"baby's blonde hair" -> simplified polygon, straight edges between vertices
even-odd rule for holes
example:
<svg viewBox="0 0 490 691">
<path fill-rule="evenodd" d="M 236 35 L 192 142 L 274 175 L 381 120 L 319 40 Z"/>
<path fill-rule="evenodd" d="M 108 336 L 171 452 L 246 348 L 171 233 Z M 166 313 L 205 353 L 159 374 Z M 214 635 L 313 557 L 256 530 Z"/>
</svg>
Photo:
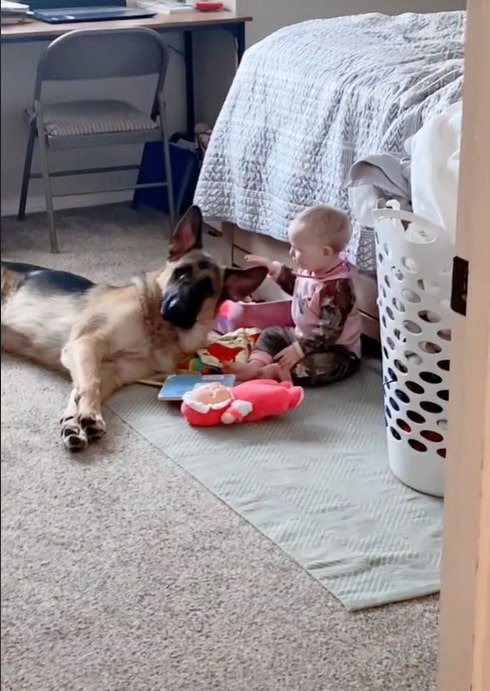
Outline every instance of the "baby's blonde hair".
<svg viewBox="0 0 490 691">
<path fill-rule="evenodd" d="M 344 250 L 350 239 L 351 234 L 349 218 L 345 213 L 333 207 L 325 205 L 317 205 L 308 208 L 299 213 L 294 219 L 308 224 L 308 229 L 315 233 L 319 240 L 329 246 L 336 252 L 340 252 Z"/>
</svg>

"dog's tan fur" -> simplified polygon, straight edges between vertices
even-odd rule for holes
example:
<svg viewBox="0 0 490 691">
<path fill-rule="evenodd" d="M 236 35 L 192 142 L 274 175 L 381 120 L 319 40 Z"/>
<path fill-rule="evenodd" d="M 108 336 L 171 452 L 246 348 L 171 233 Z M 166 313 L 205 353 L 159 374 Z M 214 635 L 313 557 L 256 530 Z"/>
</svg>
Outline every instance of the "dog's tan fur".
<svg viewBox="0 0 490 691">
<path fill-rule="evenodd" d="M 102 414 L 102 403 L 122 386 L 156 374 L 174 372 L 178 362 L 204 346 L 214 322 L 225 283 L 225 270 L 200 249 L 200 240 L 190 239 L 188 229 L 182 232 L 182 221 L 177 228 L 170 243 L 169 260 L 162 270 L 148 273 L 121 287 L 98 284 L 81 293 L 42 294 L 23 285 L 23 277 L 9 268 L 1 268 L 2 349 L 34 360 L 46 366 L 64 369 L 71 376 L 73 387 L 69 402 L 61 421 L 63 440 L 68 449 L 78 450 L 105 433 L 105 423 Z M 208 276 L 212 282 L 212 295 L 204 300 L 194 326 L 188 330 L 180 330 L 162 318 L 160 311 L 161 302 L 176 267 L 183 264 L 192 266 L 192 281 Z M 265 277 L 263 272 L 248 270 L 227 296 L 233 299 L 241 299 L 255 289 Z"/>
</svg>

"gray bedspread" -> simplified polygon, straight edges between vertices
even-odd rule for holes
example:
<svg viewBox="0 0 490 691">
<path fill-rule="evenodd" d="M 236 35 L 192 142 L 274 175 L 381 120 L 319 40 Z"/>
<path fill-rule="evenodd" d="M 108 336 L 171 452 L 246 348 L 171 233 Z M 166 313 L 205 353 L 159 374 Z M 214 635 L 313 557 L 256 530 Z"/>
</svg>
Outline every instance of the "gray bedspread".
<svg viewBox="0 0 490 691">
<path fill-rule="evenodd" d="M 310 204 L 328 203 L 348 211 L 347 176 L 353 163 L 364 156 L 384 152 L 402 157 L 405 139 L 417 131 L 427 118 L 461 98 L 463 67 L 465 12 L 456 11 L 428 14 L 409 13 L 393 16 L 374 13 L 330 19 L 313 20 L 283 28 L 247 50 L 216 122 L 194 196 L 206 217 L 231 221 L 241 227 L 285 240 L 287 224 L 298 211 Z M 354 225 L 354 232 L 349 248 L 349 258 L 361 268 L 372 270 L 374 266 L 373 241 Z"/>
</svg>

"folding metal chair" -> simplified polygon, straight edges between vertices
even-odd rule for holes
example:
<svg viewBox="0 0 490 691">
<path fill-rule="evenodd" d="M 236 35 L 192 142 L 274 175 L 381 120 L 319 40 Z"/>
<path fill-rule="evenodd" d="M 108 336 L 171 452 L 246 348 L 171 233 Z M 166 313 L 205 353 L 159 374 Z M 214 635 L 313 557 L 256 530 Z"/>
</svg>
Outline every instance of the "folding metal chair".
<svg viewBox="0 0 490 691">
<path fill-rule="evenodd" d="M 165 187 L 168 197 L 168 207 L 172 224 L 175 219 L 174 199 L 164 96 L 164 88 L 168 62 L 168 50 L 157 32 L 143 26 L 117 29 L 76 30 L 57 38 L 48 45 L 38 64 L 32 110 L 27 111 L 29 130 L 18 213 L 19 220 L 24 219 L 30 178 L 43 177 L 51 252 L 59 252 L 52 197 L 67 196 L 66 194 L 53 194 L 50 178 L 137 169 L 138 165 L 131 165 L 65 170 L 51 173 L 49 152 L 56 150 L 162 141 L 165 175 L 162 182 L 155 182 L 79 193 L 88 194 L 95 192 L 116 192 L 147 187 Z M 49 82 L 103 80 L 140 77 L 154 75 L 156 82 L 152 103 L 149 115 L 125 101 L 110 98 L 61 102 L 46 102 L 43 97 L 43 86 Z M 39 144 L 41 173 L 31 173 L 33 155 L 36 138 Z"/>
</svg>

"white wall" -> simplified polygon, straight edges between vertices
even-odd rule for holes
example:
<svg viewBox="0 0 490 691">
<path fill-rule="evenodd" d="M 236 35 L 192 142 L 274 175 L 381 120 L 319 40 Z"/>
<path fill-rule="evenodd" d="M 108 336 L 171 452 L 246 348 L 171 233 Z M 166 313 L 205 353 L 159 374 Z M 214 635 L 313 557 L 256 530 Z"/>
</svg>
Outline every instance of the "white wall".
<svg viewBox="0 0 490 691">
<path fill-rule="evenodd" d="M 1 186 L 2 214 L 10 213 L 14 210 L 19 192 L 26 138 L 26 127 L 23 117 L 23 110 L 30 106 L 33 93 L 36 66 L 46 42 L 1 45 Z M 93 167 L 99 165 L 129 164 L 139 159 L 140 147 L 131 146 L 103 151 L 81 151 L 58 154 L 53 160 L 53 168 L 80 167 Z M 184 75 L 181 56 L 171 51 L 168 86 L 168 108 L 169 120 L 172 130 L 180 128 L 185 122 L 185 104 L 181 95 L 184 89 Z M 127 173 L 113 174 L 110 180 L 101 176 L 80 176 L 70 179 L 59 179 L 54 183 L 59 190 L 66 191 L 99 188 L 103 186 L 124 186 L 129 180 Z M 103 96 L 102 83 L 91 82 L 89 92 L 86 85 L 61 83 L 56 86 L 56 99 L 63 100 L 81 98 L 88 93 Z M 121 90 L 122 95 L 137 106 L 146 93 L 143 79 L 132 81 L 130 93 Z M 31 209 L 43 208 L 42 185 L 41 180 L 32 180 L 29 205 Z M 181 51 L 181 40 L 172 38 L 172 46 Z M 61 202 L 66 206 L 73 205 L 74 199 L 68 199 Z M 36 158 L 32 169 L 39 170 Z M 128 198 L 128 193 L 122 193 L 118 198 Z M 113 86 L 117 89 L 120 85 L 115 81 Z M 91 199 L 86 199 L 86 203 L 90 203 Z M 59 200 L 54 203 L 61 205 Z"/>
<path fill-rule="evenodd" d="M 283 26 L 312 18 L 324 18 L 349 15 L 370 12 L 381 12 L 387 14 L 396 14 L 409 11 L 418 12 L 434 12 L 446 10 L 464 9 L 466 5 L 465 0 L 230 0 L 228 4 L 235 7 L 240 14 L 252 15 L 255 19 L 250 25 L 247 31 L 247 44 L 250 45 L 261 39 Z"/>
<path fill-rule="evenodd" d="M 46 42 L 18 44 L 2 44 L 1 49 L 1 194 L 2 215 L 16 213 L 25 147 L 26 131 L 22 113 L 31 103 L 37 62 Z M 315 17 L 327 17 L 373 11 L 392 13 L 407 11 L 434 11 L 464 8 L 464 0 L 226 0 L 225 5 L 243 15 L 251 15 L 255 20 L 247 24 L 247 45 L 251 45 L 282 26 Z M 206 31 L 195 38 L 196 84 L 196 119 L 213 124 L 233 78 L 235 63 L 233 44 L 229 34 L 222 31 Z M 80 190 L 129 185 L 134 178 L 133 174 L 127 172 L 102 176 L 83 176 L 55 180 L 56 187 L 74 196 L 55 200 L 55 208 L 130 199 L 131 192 L 91 196 L 76 196 Z M 167 95 L 170 132 L 181 130 L 185 125 L 185 86 L 182 54 L 182 39 L 176 34 L 168 42 L 172 47 L 167 86 Z M 67 152 L 53 160 L 58 168 L 125 164 L 135 163 L 139 158 L 140 147 L 131 146 L 99 152 Z M 27 210 L 42 210 L 44 206 L 41 180 L 32 180 Z M 66 99 L 83 97 L 87 90 L 73 85 L 63 85 L 61 98 Z M 142 92 L 141 82 L 124 91 L 124 97 L 137 104 Z M 34 169 L 38 170 L 35 158 Z"/>
</svg>

